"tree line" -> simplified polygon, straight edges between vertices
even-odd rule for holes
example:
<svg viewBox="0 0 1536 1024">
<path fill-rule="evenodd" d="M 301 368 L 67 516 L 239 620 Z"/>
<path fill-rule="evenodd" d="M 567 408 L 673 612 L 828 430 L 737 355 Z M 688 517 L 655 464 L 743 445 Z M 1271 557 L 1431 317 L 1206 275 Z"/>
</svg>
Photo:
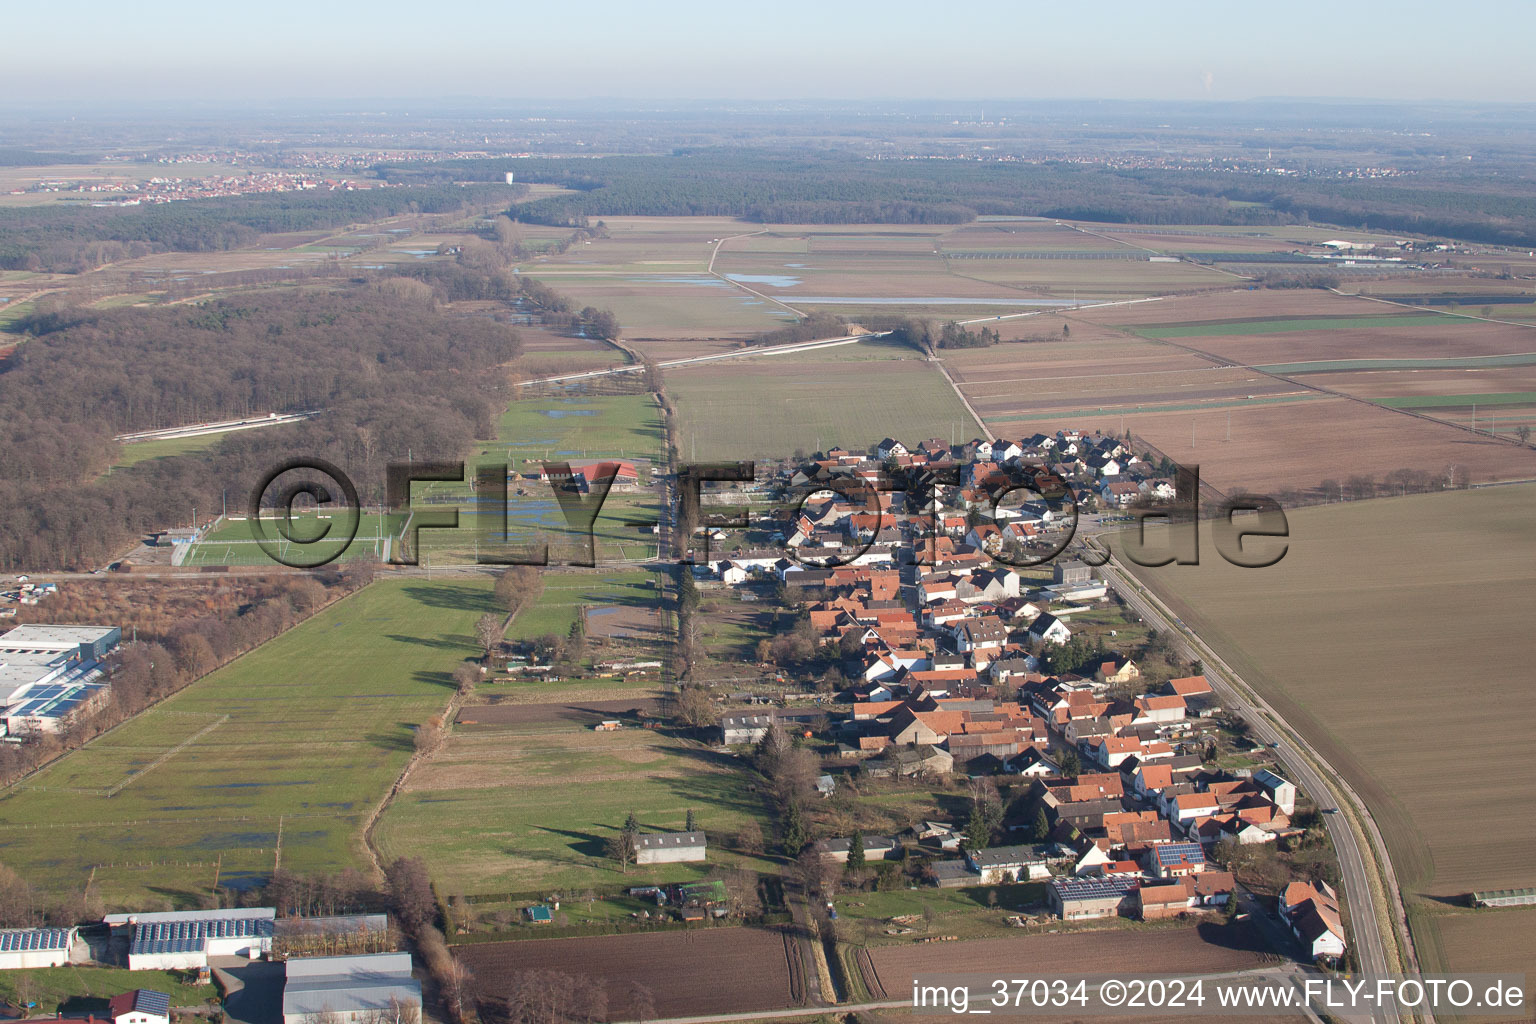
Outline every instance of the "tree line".
<svg viewBox="0 0 1536 1024">
<path fill-rule="evenodd" d="M 455 213 L 470 209 L 492 209 L 517 195 L 506 186 L 438 184 L 407 188 L 378 188 L 349 191 L 297 191 L 125 207 L 70 206 L 57 204 L 0 209 L 0 269 L 78 273 L 109 263 L 162 251 L 215 252 L 253 245 L 261 234 L 340 228 L 408 213 Z"/>
<path fill-rule="evenodd" d="M 0 417 L 11 430 L 6 460 L 0 461 L 0 568 L 72 567 L 103 562 L 144 532 L 187 520 L 191 506 L 218 509 L 226 498 L 238 508 L 263 472 L 295 453 L 328 459 L 349 473 L 366 499 L 382 498 L 384 467 L 391 460 L 459 457 L 476 438 L 493 436 L 497 408 L 475 382 L 522 350 L 516 331 L 492 318 L 448 318 L 439 313 L 434 290 L 423 282 L 391 278 L 321 290 L 284 289 L 242 295 L 189 307 L 70 311 L 34 316 L 21 324 L 29 339 L 0 365 Z M 156 459 L 106 472 L 121 451 L 112 438 L 119 433 L 265 413 L 319 410 L 319 416 L 295 425 L 232 433 L 201 454 Z"/>
</svg>

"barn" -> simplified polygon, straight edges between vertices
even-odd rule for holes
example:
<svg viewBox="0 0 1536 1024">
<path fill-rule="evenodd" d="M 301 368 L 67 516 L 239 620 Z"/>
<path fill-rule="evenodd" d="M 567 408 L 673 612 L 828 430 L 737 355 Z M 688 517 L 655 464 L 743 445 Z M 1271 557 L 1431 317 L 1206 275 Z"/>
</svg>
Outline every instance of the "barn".
<svg viewBox="0 0 1536 1024">
<path fill-rule="evenodd" d="M 70 951 L 78 933 L 76 928 L 32 928 L 28 929 L 0 929 L 0 969 L 20 969 L 59 966 L 69 962 Z"/>
<path fill-rule="evenodd" d="M 365 955 L 292 959 L 285 963 L 286 977 L 282 1000 L 283 1024 L 301 1024 L 322 1019 L 342 1024 L 365 1021 L 393 1024 L 413 1017 L 418 1019 L 422 1003 L 421 984 L 412 977 L 410 953 L 380 953 Z"/>
<path fill-rule="evenodd" d="M 103 920 L 115 930 L 126 927 L 130 936 L 128 966 L 130 970 L 159 970 L 207 968 L 210 957 L 239 956 L 255 959 L 270 953 L 276 912 L 271 907 L 159 913 L 109 915 Z"/>
<path fill-rule="evenodd" d="M 705 833 L 701 831 L 639 835 L 635 838 L 636 864 L 648 864 L 705 861 L 707 853 L 707 844 Z"/>
</svg>

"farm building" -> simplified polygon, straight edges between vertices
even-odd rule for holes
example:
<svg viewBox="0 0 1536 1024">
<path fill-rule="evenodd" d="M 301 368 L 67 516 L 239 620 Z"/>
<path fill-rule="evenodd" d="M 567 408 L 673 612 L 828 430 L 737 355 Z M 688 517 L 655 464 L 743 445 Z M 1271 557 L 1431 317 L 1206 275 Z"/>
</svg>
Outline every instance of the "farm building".
<svg viewBox="0 0 1536 1024">
<path fill-rule="evenodd" d="M 1055 584 L 1086 584 L 1092 579 L 1092 573 L 1091 568 L 1083 562 L 1076 560 L 1054 562 L 1052 568 L 1053 573 L 1052 579 Z"/>
<path fill-rule="evenodd" d="M 145 989 L 138 989 L 113 996 L 109 1002 L 108 1016 L 113 1024 L 168 1024 L 170 1016 L 170 997 L 167 993 Z"/>
<path fill-rule="evenodd" d="M 890 859 L 899 848 L 895 840 L 888 836 L 862 836 L 866 860 L 871 861 Z M 828 838 L 817 845 L 822 857 L 840 863 L 847 863 L 851 848 L 851 837 Z"/>
<path fill-rule="evenodd" d="M 707 853 L 707 844 L 705 833 L 701 831 L 653 834 L 643 834 L 635 837 L 636 864 L 648 864 L 705 861 Z"/>
<path fill-rule="evenodd" d="M 1125 877 L 1107 877 L 1087 879 L 1057 879 L 1050 882 L 1049 895 L 1052 910 L 1064 920 L 1072 920 L 1116 916 L 1130 908 L 1140 884 L 1137 879 Z"/>
<path fill-rule="evenodd" d="M 131 970 L 196 969 L 206 967 L 210 957 L 243 956 L 255 959 L 270 953 L 276 912 L 272 907 L 160 913 L 109 915 L 103 920 L 115 930 L 126 927 L 130 934 L 128 965 Z"/>
<path fill-rule="evenodd" d="M 121 630 L 116 627 L 31 624 L 17 627 L 0 637 L 0 711 L 7 734 L 58 731 L 73 712 L 87 708 L 100 698 L 106 687 L 103 658 L 121 642 Z"/>
<path fill-rule="evenodd" d="M 1536 886 L 1527 888 L 1509 889 L 1473 892 L 1471 896 L 1473 907 L 1500 907 L 1536 905 Z"/>
<path fill-rule="evenodd" d="M 1014 845 L 966 851 L 965 856 L 972 869 L 978 873 L 983 884 L 991 884 L 1004 881 L 1018 881 L 1047 878 L 1050 874 L 1047 847 L 1034 845 Z"/>
<path fill-rule="evenodd" d="M 721 741 L 726 745 L 732 745 L 758 742 L 765 736 L 774 719 L 773 712 L 766 710 L 759 712 L 748 712 L 725 714 L 720 719 Z"/>
<path fill-rule="evenodd" d="M 420 983 L 412 977 L 410 953 L 381 953 L 356 956 L 307 958 L 287 961 L 282 1006 L 283 1024 L 303 1024 L 322 1015 L 341 1024 L 363 1020 L 389 1019 L 391 1013 L 413 1007 L 418 1014 L 422 1002 Z"/>
<path fill-rule="evenodd" d="M 71 948 L 78 932 L 75 928 L 0 929 L 0 969 L 17 969 L 59 966 L 69 962 Z"/>
</svg>

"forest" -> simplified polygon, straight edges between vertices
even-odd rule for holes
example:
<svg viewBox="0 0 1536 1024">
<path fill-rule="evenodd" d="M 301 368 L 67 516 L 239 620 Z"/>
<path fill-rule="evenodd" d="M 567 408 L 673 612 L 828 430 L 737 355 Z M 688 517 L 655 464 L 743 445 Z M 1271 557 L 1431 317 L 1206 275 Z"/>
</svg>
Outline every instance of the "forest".
<svg viewBox="0 0 1536 1024">
<path fill-rule="evenodd" d="M 1467 168 L 1422 171 L 1385 181 L 1320 176 L 1279 176 L 1156 168 L 1116 169 L 1057 161 L 1028 163 L 951 160 L 874 160 L 843 152 L 809 153 L 723 148 L 678 149 L 668 155 L 607 157 L 599 159 L 542 158 L 448 161 L 430 165 L 381 165 L 374 169 L 385 179 L 399 182 L 492 181 L 514 168 L 519 181 L 560 185 L 574 192 L 521 204 L 509 214 L 527 223 L 584 226 L 594 217 L 626 215 L 712 215 L 775 223 L 962 223 L 983 215 L 1045 216 L 1113 223 L 1267 225 L 1320 221 L 1347 226 L 1520 246 L 1536 245 L 1536 183 L 1522 177 Z"/>
<path fill-rule="evenodd" d="M 51 205 L 0 209 L 0 269 L 78 273 L 112 262 L 163 251 L 217 252 L 253 244 L 261 234 L 338 228 L 407 213 L 452 213 L 473 208 L 492 210 L 516 198 L 524 189 L 503 184 L 465 187 L 445 184 L 406 188 L 381 188 L 320 193 L 312 191 L 240 196 L 200 202 L 178 202 L 136 207 L 109 208 Z"/>
<path fill-rule="evenodd" d="M 6 457 L 0 464 L 0 568 L 76 567 L 104 562 L 143 532 L 185 519 L 189 506 L 217 507 L 224 494 L 240 502 L 261 473 L 291 454 L 315 455 L 342 466 L 369 498 L 382 494 L 385 463 L 395 458 L 459 458 L 475 438 L 492 436 L 497 408 L 477 384 L 495 367 L 517 357 L 522 346 L 514 329 L 489 317 L 444 317 L 429 284 L 402 277 L 324 289 L 277 289 L 181 307 L 109 310 L 80 309 L 35 316 L 21 323 L 28 340 L 0 365 L 0 417 L 11 433 Z M 294 426 L 230 434 L 207 453 L 151 460 L 107 472 L 118 451 L 116 433 L 263 413 L 312 410 L 320 415 Z"/>
</svg>

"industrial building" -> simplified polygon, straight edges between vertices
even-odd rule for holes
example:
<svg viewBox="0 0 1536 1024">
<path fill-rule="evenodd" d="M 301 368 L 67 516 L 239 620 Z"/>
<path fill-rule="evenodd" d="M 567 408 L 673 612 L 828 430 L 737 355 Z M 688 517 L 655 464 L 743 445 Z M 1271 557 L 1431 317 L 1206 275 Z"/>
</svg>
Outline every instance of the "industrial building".
<svg viewBox="0 0 1536 1024">
<path fill-rule="evenodd" d="M 410 953 L 381 953 L 368 955 L 290 959 L 285 964 L 286 978 L 282 1004 L 283 1024 L 302 1024 L 322 1017 L 343 1024 L 366 1019 L 372 1021 L 397 1013 L 402 1021 L 418 1019 L 422 1001 L 420 983 L 412 977 Z"/>
<path fill-rule="evenodd" d="M 121 643 L 121 629 L 110 627 L 33 624 L 19 626 L 0 636 L 0 715 L 5 735 L 58 731 L 71 715 L 90 706 L 104 694 L 107 685 L 103 659 Z"/>
<path fill-rule="evenodd" d="M 128 967 L 132 970 L 206 969 L 211 957 L 236 956 L 257 959 L 270 953 L 274 928 L 275 910 L 271 907 L 140 914 L 117 914 L 105 916 L 104 921 L 114 929 L 125 928 L 130 930 Z"/>
<path fill-rule="evenodd" d="M 21 969 L 59 966 L 69 962 L 71 949 L 76 939 L 78 929 L 72 928 L 0 929 L 0 969 Z"/>
</svg>

